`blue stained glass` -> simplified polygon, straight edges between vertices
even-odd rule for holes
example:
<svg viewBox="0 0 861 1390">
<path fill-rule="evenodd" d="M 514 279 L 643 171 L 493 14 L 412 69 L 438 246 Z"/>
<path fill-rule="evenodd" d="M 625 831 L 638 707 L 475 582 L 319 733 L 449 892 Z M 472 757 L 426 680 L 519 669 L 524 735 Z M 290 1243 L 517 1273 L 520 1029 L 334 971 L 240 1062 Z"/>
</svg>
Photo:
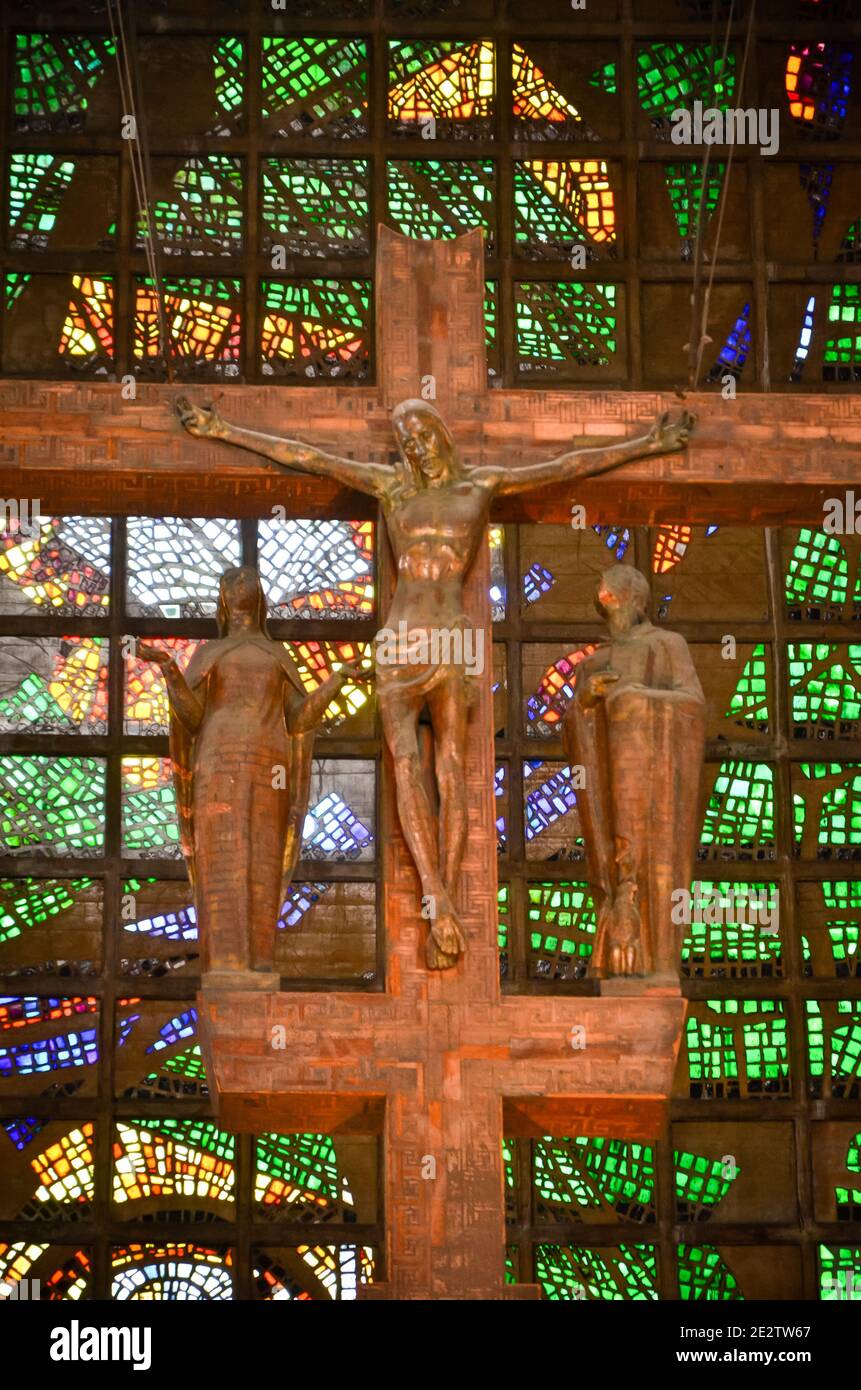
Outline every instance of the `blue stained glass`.
<svg viewBox="0 0 861 1390">
<path fill-rule="evenodd" d="M 21 1043 L 7 1049 L 0 1049 L 0 1076 L 25 1075 L 93 1064 L 98 1061 L 97 1028 L 93 1028 L 56 1036 L 49 1039 Z"/>
<path fill-rule="evenodd" d="M 195 1037 L 197 1033 L 197 1026 L 198 1014 L 196 1009 L 192 1008 L 174 1017 L 160 1029 L 159 1038 L 145 1050 L 148 1055 L 172 1046 L 185 1039 Z"/>
<path fill-rule="evenodd" d="M 523 577 L 523 590 L 525 601 L 530 604 L 535 602 L 552 587 L 555 582 L 554 575 L 536 561 Z"/>
<path fill-rule="evenodd" d="M 543 832 L 549 826 L 576 806 L 576 796 L 570 781 L 571 768 L 567 766 L 551 776 L 534 791 L 528 793 L 526 799 L 525 834 L 527 840 L 531 839 Z M 524 771 L 539 765 L 534 763 L 524 763 Z"/>
</svg>

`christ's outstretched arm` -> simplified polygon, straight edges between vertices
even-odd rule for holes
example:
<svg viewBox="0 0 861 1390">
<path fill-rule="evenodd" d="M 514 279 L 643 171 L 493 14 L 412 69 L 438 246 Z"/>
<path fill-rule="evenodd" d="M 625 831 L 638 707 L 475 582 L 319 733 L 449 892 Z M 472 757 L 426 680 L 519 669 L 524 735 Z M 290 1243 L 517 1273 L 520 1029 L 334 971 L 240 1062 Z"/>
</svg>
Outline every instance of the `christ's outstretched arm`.
<svg viewBox="0 0 861 1390">
<path fill-rule="evenodd" d="M 184 396 L 176 400 L 177 415 L 187 431 L 197 437 L 215 438 L 257 453 L 283 467 L 320 476 L 333 478 L 345 485 L 380 498 L 394 478 L 393 470 L 385 465 L 344 459 L 291 439 L 235 425 L 223 419 L 214 406 L 196 406 Z"/>
<path fill-rule="evenodd" d="M 570 451 L 554 459 L 518 467 L 489 471 L 496 474 L 495 490 L 504 494 L 526 491 L 554 482 L 562 482 L 601 473 L 638 458 L 658 455 L 677 451 L 686 447 L 694 422 L 693 417 L 684 412 L 678 421 L 671 422 L 668 412 L 658 418 L 648 435 L 629 440 L 616 444 Z"/>
</svg>

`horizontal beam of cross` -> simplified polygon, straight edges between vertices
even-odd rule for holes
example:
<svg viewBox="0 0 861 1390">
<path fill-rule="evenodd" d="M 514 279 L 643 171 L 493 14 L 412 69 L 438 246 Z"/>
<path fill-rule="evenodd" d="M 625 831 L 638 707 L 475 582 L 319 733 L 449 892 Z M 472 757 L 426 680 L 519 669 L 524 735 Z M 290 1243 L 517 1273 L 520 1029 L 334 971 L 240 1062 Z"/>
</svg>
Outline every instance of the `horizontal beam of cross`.
<svg viewBox="0 0 861 1390">
<path fill-rule="evenodd" d="M 187 388 L 140 384 L 135 400 L 123 400 L 119 384 L 5 379 L 0 384 L 0 497 L 40 498 L 44 512 L 170 514 L 269 516 L 278 504 L 291 516 L 366 519 L 376 514 L 372 500 L 331 482 L 287 473 L 249 453 L 185 435 L 173 413 L 173 400 Z M 821 523 L 824 501 L 857 485 L 861 452 L 861 397 L 740 394 L 734 402 L 702 392 L 683 402 L 698 418 L 692 443 L 684 454 L 641 460 L 577 486 L 554 486 L 497 501 L 494 520 L 568 522 L 573 500 L 585 505 L 588 521 L 642 524 L 672 521 L 772 524 Z M 465 459 L 533 462 L 564 450 L 641 434 L 659 411 L 680 404 L 673 396 L 647 392 L 522 391 L 488 391 L 476 396 L 471 414 L 457 413 L 452 427 Z M 290 388 L 235 385 L 194 390 L 195 399 L 215 399 L 226 416 L 238 423 L 297 437 L 352 457 L 385 460 L 393 449 L 388 408 L 377 388 Z"/>
</svg>

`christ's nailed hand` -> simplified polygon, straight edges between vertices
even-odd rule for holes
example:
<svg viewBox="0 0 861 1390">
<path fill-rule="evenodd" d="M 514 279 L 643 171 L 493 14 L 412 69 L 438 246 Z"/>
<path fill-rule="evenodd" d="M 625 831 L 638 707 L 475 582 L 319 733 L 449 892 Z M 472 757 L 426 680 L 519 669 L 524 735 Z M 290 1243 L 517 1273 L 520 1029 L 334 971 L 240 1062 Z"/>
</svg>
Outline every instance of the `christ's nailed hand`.
<svg viewBox="0 0 861 1390">
<path fill-rule="evenodd" d="M 675 451 L 686 447 L 695 424 L 694 416 L 685 411 L 676 420 L 672 420 L 669 412 L 664 412 L 655 422 L 649 436 L 653 451 L 659 453 Z"/>
<path fill-rule="evenodd" d="M 197 406 L 185 396 L 181 396 L 176 399 L 175 405 L 178 416 L 185 429 L 195 437 L 218 437 L 224 433 L 224 422 L 212 404 Z"/>
</svg>

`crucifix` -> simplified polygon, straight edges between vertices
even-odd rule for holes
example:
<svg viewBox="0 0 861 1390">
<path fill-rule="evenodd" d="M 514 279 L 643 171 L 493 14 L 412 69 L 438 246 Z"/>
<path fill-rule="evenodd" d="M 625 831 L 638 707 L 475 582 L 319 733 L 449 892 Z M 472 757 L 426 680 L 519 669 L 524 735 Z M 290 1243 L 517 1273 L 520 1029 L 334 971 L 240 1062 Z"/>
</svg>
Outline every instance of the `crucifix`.
<svg viewBox="0 0 861 1390">
<path fill-rule="evenodd" d="M 491 674 L 488 666 L 475 679 L 474 710 L 462 741 L 460 776 L 469 810 L 470 832 L 463 844 L 456 924 L 462 940 L 435 942 L 444 958 L 423 957 L 426 923 L 421 913 L 414 843 L 408 844 L 395 808 L 398 739 L 391 740 L 383 771 L 383 919 L 386 934 L 386 991 L 377 994 L 203 991 L 200 997 L 203 1045 L 221 1122 L 238 1130 L 319 1130 L 337 1135 L 382 1130 L 385 1146 L 385 1278 L 365 1295 L 392 1299 L 537 1297 L 537 1289 L 503 1284 L 504 1230 L 502 1135 L 540 1135 L 548 1132 L 654 1138 L 663 1128 L 685 1008 L 677 988 L 656 989 L 648 997 L 623 990 L 600 998 L 501 997 L 497 954 Z M 482 305 L 483 257 L 479 233 L 452 242 L 413 242 L 382 229 L 376 286 L 381 404 L 411 399 L 415 427 L 407 427 L 432 470 L 438 461 L 439 439 L 418 440 L 423 427 L 419 392 L 430 381 L 453 438 L 479 445 L 479 478 L 493 437 L 475 438 L 487 394 Z M 487 546 L 480 545 L 493 488 L 479 500 L 468 536 L 462 537 L 462 614 L 476 630 L 489 631 Z M 544 481 L 540 466 L 502 469 L 497 463 L 496 484 L 518 491 Z M 679 446 L 682 440 L 661 424 L 652 439 L 657 454 Z M 648 451 L 648 439 L 614 446 L 615 463 Z M 351 482 L 356 466 L 347 461 L 338 481 Z M 391 533 L 399 563 L 402 537 Z"/>
<path fill-rule="evenodd" d="M 184 427 L 195 436 L 213 438 L 250 450 L 279 465 L 342 481 L 380 502 L 398 574 L 385 630 L 377 637 L 375 660 L 378 698 L 387 744 L 393 760 L 401 825 L 420 879 L 422 900 L 430 924 L 426 952 L 430 968 L 452 968 L 466 945 L 456 903 L 468 822 L 464 764 L 469 711 L 476 691 L 471 680 L 488 645 L 487 613 L 476 630 L 464 610 L 464 582 L 484 539 L 491 505 L 496 496 L 529 491 L 554 482 L 576 482 L 640 457 L 672 453 L 684 448 L 693 422 L 686 413 L 674 424 L 664 415 L 646 436 L 602 447 L 573 449 L 549 461 L 513 467 L 498 459 L 473 465 L 462 461 L 448 426 L 435 406 L 420 397 L 401 400 L 391 417 L 399 456 L 394 465 L 348 459 L 293 439 L 231 424 L 211 406 L 199 407 L 182 397 L 177 403 Z M 418 718 L 427 708 L 432 734 L 428 758 L 422 760 Z M 427 372 L 420 379 L 436 398 L 436 375 Z M 465 659 L 465 638 L 482 639 L 469 641 L 470 659 Z M 383 230 L 382 244 L 398 234 Z"/>
</svg>

